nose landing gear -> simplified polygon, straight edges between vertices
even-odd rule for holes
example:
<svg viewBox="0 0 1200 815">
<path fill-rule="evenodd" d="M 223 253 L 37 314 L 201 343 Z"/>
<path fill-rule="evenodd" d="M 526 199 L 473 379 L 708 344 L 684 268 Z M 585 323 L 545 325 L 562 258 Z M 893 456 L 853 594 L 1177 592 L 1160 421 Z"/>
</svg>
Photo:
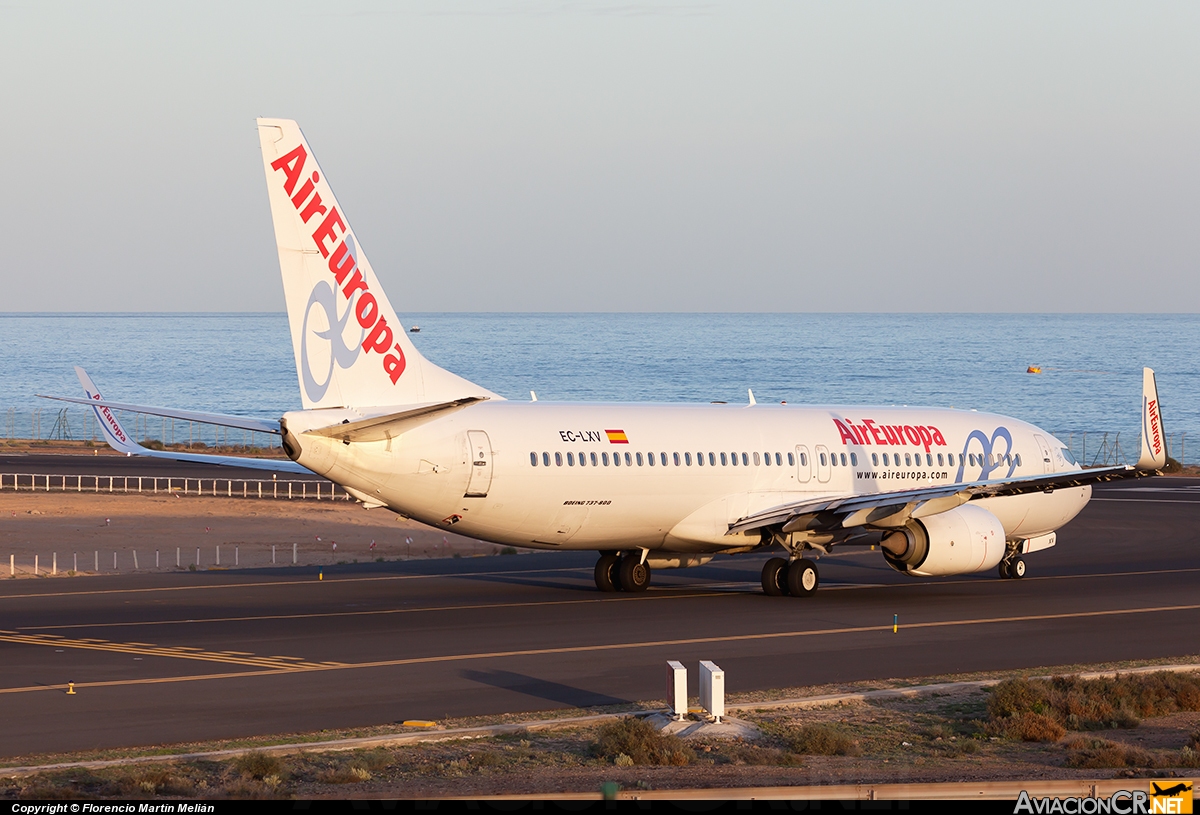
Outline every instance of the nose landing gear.
<svg viewBox="0 0 1200 815">
<path fill-rule="evenodd" d="M 999 576 L 1003 579 L 1020 579 L 1025 576 L 1027 568 L 1025 561 L 1018 555 L 1015 554 L 1001 561 L 998 568 Z"/>
</svg>

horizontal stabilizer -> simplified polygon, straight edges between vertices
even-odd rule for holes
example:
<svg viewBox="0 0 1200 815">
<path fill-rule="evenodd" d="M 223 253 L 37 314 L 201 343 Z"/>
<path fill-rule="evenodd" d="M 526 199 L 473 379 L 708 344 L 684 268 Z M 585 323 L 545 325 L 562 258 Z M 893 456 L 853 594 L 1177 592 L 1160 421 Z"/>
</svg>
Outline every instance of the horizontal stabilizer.
<svg viewBox="0 0 1200 815">
<path fill-rule="evenodd" d="M 451 401 L 421 405 L 402 411 L 352 422 L 346 422 L 308 431 L 307 434 L 337 439 L 346 442 L 372 442 L 388 440 L 416 427 L 450 412 L 456 411 L 484 400 L 487 397 L 468 397 Z"/>
</svg>

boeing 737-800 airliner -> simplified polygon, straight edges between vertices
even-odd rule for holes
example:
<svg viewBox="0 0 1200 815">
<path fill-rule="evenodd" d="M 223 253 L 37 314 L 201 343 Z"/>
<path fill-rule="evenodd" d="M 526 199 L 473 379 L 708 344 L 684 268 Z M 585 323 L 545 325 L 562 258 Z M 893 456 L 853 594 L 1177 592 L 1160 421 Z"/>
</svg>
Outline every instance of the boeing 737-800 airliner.
<svg viewBox="0 0 1200 815">
<path fill-rule="evenodd" d="M 700 565 L 721 554 L 777 551 L 762 569 L 766 594 L 810 595 L 818 588 L 817 565 L 805 554 L 853 543 L 878 542 L 887 564 L 914 577 L 954 575 L 998 568 L 1003 578 L 1025 575 L 1024 555 L 1055 545 L 1055 532 L 1085 507 L 1094 482 L 1153 473 L 1166 465 L 1165 442 L 1153 372 L 1144 370 L 1141 457 L 1136 467 L 1081 468 L 1053 435 L 1023 421 L 981 412 L 931 408 L 764 405 L 664 404 L 584 404 L 511 401 L 432 364 L 417 351 L 398 319 L 296 122 L 260 118 L 258 128 L 303 406 L 275 422 L 108 402 L 80 368 L 86 398 L 69 400 L 92 405 L 111 445 L 123 452 L 212 463 L 310 471 L 334 480 L 365 506 L 385 508 L 436 527 L 501 544 L 543 549 L 599 551 L 594 580 L 602 591 L 641 591 L 649 586 L 652 569 Z M 118 408 L 280 434 L 291 463 L 148 450 L 132 441 L 112 413 Z"/>
</svg>

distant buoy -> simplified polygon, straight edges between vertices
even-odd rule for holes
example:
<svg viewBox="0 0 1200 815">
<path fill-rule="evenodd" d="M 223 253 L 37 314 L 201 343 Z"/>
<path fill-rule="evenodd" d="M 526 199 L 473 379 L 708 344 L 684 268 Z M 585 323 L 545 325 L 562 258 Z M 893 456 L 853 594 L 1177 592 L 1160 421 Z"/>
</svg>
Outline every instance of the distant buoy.
<svg viewBox="0 0 1200 815">
<path fill-rule="evenodd" d="M 1027 373 L 1032 374 L 1042 374 L 1042 369 L 1040 366 L 1032 365 L 1027 368 Z"/>
<path fill-rule="evenodd" d="M 419 326 L 420 325 L 414 325 L 410 327 L 409 332 L 412 333 L 419 333 L 421 330 Z"/>
</svg>

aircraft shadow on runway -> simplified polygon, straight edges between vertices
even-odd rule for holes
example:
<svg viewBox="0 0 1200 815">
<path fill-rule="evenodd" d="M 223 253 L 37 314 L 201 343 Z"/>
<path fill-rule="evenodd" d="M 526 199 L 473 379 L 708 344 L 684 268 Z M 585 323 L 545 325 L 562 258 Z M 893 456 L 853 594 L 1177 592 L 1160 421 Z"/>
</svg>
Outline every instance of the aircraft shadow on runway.
<svg viewBox="0 0 1200 815">
<path fill-rule="evenodd" d="M 462 670 L 459 675 L 465 679 L 496 688 L 550 701 L 570 707 L 583 708 L 628 703 L 629 699 L 618 698 L 589 690 L 513 672 L 500 670 Z"/>
</svg>

